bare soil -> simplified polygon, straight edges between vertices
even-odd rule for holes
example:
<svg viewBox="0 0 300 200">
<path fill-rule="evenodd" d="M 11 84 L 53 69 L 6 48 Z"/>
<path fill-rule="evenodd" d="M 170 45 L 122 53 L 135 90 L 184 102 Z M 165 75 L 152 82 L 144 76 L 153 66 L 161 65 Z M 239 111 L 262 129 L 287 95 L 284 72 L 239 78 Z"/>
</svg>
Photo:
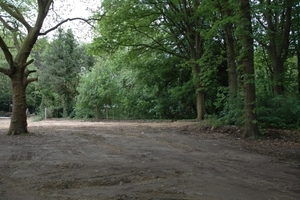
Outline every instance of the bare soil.
<svg viewBox="0 0 300 200">
<path fill-rule="evenodd" d="M 292 139 L 287 134 L 281 137 L 257 140 L 242 139 L 239 130 L 225 128 L 216 130 L 203 126 L 198 122 L 132 122 L 128 121 L 100 122 L 94 122 L 63 120 L 29 121 L 29 130 L 32 134 L 21 136 L 6 136 L 5 134 L 9 126 L 9 119 L 0 119 L 0 200 L 42 200 L 46 199 L 55 200 L 67 200 L 72 199 L 89 200 L 110 199 L 114 200 L 181 199 L 211 199 L 280 200 L 300 199 L 300 150 L 299 141 Z M 294 138 L 300 133 L 292 133 Z"/>
</svg>

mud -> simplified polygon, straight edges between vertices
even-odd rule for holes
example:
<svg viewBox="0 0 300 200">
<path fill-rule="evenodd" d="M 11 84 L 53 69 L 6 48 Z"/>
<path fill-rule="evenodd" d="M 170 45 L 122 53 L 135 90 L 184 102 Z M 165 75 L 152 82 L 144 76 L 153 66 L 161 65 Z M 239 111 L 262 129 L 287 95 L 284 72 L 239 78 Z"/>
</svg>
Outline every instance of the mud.
<svg viewBox="0 0 300 200">
<path fill-rule="evenodd" d="M 25 136 L 4 136 L 9 126 L 9 119 L 0 119 L 0 200 L 42 200 L 46 199 L 61 200 L 77 199 L 83 200 L 114 199 L 118 200 L 175 199 L 180 200 L 197 199 L 242 199 L 249 200 L 258 199 L 262 200 L 275 199 L 300 199 L 300 164 L 298 159 L 282 159 L 276 156 L 250 150 L 243 145 L 245 141 L 239 138 L 225 137 L 221 134 L 207 133 L 188 128 L 198 126 L 198 122 L 164 122 L 158 123 L 144 122 L 91 122 L 67 120 L 49 120 L 36 122 L 29 120 L 29 130 L 32 134 Z M 300 151 L 297 145 L 294 150 L 297 155 Z"/>
</svg>

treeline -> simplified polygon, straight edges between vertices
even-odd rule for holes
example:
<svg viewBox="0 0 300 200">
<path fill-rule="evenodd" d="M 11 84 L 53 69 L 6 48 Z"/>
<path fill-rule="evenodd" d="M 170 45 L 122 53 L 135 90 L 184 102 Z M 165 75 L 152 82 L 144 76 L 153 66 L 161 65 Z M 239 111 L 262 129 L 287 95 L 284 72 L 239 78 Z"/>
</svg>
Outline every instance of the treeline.
<svg viewBox="0 0 300 200">
<path fill-rule="evenodd" d="M 121 1 L 111 0 L 104 0 L 98 14 L 102 16 L 96 27 L 95 36 L 91 44 L 82 45 L 77 42 L 71 30 L 65 31 L 59 30 L 53 41 L 40 40 L 33 53 L 36 61 L 35 66 L 39 72 L 39 82 L 29 85 L 27 102 L 31 111 L 42 112 L 45 107 L 50 108 L 52 117 L 70 117 L 108 119 L 208 119 L 217 124 L 243 125 L 248 122 L 254 129 L 244 135 L 254 137 L 258 135 L 258 128 L 299 129 L 300 125 L 300 47 L 299 43 L 300 27 L 300 8 L 299 1 L 293 0 L 269 1 L 257 1 L 203 0 L 199 1 L 185 0 L 147 0 L 143 1 L 125 0 Z M 9 92 L 4 92 L 0 99 L 3 109 L 8 108 Z M 5 85 L 1 85 L 1 92 L 6 90 Z"/>
</svg>

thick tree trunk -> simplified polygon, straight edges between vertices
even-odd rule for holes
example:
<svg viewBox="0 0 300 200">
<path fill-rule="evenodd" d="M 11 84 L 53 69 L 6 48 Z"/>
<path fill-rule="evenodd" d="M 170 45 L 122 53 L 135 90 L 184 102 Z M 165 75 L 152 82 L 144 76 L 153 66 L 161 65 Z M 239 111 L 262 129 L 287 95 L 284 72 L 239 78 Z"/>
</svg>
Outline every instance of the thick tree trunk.
<svg viewBox="0 0 300 200">
<path fill-rule="evenodd" d="M 29 83 L 38 80 L 35 78 L 27 78 L 30 73 L 34 73 L 35 70 L 28 71 L 26 67 L 34 61 L 32 59 L 28 61 L 31 51 L 37 40 L 39 35 L 45 35 L 40 33 L 44 20 L 48 13 L 50 7 L 53 3 L 53 0 L 37 0 L 35 4 L 38 9 L 36 13 L 36 20 L 33 27 L 29 24 L 32 24 L 32 19 L 27 20 L 20 10 L 10 1 L 1 1 L 0 5 L 3 16 L 1 22 L 8 31 L 11 31 L 11 37 L 9 41 L 13 40 L 16 48 L 13 47 L 14 57 L 3 37 L 0 35 L 0 47 L 10 68 L 4 68 L 0 67 L 0 72 L 9 76 L 12 82 L 13 98 L 12 116 L 8 135 L 16 135 L 24 133 L 28 133 L 27 126 L 27 120 L 26 111 L 27 107 L 26 102 L 26 88 Z M 16 33 L 23 32 L 27 30 L 27 34 L 21 41 Z M 58 27 L 55 27 L 45 32 L 45 34 L 53 30 Z M 12 25 L 13 24 L 18 24 L 18 26 Z"/>
<path fill-rule="evenodd" d="M 251 19 L 250 10 L 250 5 L 249 0 L 240 0 L 241 28 L 244 31 L 240 33 L 240 37 L 242 41 L 242 63 L 244 70 L 244 98 L 245 120 L 244 131 L 243 135 L 246 137 L 250 137 L 255 138 L 258 136 L 259 132 L 257 122 L 256 124 L 257 118 L 255 112 L 256 91 L 255 91 L 254 68 L 254 53 L 252 33 Z"/>
<path fill-rule="evenodd" d="M 26 111 L 27 107 L 26 100 L 26 81 L 24 81 L 24 73 L 21 71 L 16 70 L 18 71 L 11 77 L 13 93 L 13 101 L 12 116 L 10 125 L 8 133 L 8 135 L 18 135 L 26 133 L 28 133 L 27 126 L 27 120 Z"/>
</svg>

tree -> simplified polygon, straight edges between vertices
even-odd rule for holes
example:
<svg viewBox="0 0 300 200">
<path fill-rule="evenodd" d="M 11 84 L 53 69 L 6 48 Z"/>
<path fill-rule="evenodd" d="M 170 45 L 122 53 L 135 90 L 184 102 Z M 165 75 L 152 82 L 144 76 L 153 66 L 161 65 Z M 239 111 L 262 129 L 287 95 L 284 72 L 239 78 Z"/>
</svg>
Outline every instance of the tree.
<svg viewBox="0 0 300 200">
<path fill-rule="evenodd" d="M 292 32 L 291 38 L 292 54 L 296 56 L 297 58 L 297 64 L 298 68 L 297 72 L 298 78 L 297 76 L 298 82 L 298 93 L 300 96 L 300 41 L 299 37 L 300 33 L 300 7 L 299 2 L 293 7 L 292 14 L 292 19 L 291 34 Z"/>
<path fill-rule="evenodd" d="M 94 44 L 95 48 L 105 48 L 111 51 L 121 46 L 126 46 L 142 53 L 146 51 L 161 51 L 170 56 L 175 56 L 183 60 L 182 64 L 191 68 L 195 87 L 197 111 L 197 119 L 203 119 L 206 113 L 204 92 L 202 84 L 200 81 L 201 68 L 199 61 L 204 51 L 203 46 L 205 41 L 200 32 L 208 27 L 204 18 L 199 11 L 201 3 L 201 1 L 184 0 L 180 1 L 174 1 L 170 0 L 166 1 L 157 0 L 153 1 L 140 1 L 126 0 L 124 1 L 103 1 L 102 5 L 107 14 L 105 18 L 100 22 L 99 37 L 94 40 Z"/>
<path fill-rule="evenodd" d="M 79 74 L 81 70 L 89 68 L 91 63 L 87 63 L 88 59 L 86 53 L 85 46 L 79 46 L 79 43 L 77 42 L 71 29 L 68 29 L 66 32 L 61 29 L 58 29 L 58 33 L 54 36 L 54 40 L 47 45 L 45 50 L 40 55 L 41 62 L 38 66 L 39 72 L 41 72 L 39 79 L 39 86 L 40 86 L 44 102 L 48 100 L 49 93 L 56 93 L 60 100 L 59 104 L 55 106 L 53 105 L 58 110 L 62 107 L 62 116 L 67 117 L 71 114 L 75 101 L 75 96 L 77 95 L 76 88 L 78 84 L 79 80 Z M 50 106 L 48 105 L 41 105 L 44 106 Z"/>
<path fill-rule="evenodd" d="M 243 133 L 245 137 L 251 137 L 256 138 L 259 134 L 257 122 L 257 118 L 255 112 L 255 108 L 256 94 L 255 90 L 254 69 L 254 57 L 253 36 L 251 18 L 250 9 L 251 9 L 250 5 L 249 0 L 239 0 L 240 6 L 239 11 L 240 9 L 240 26 L 239 35 L 241 42 L 242 47 L 241 60 L 244 72 L 243 74 L 244 78 L 243 80 L 244 84 L 244 100 L 245 118 L 244 133 Z"/>
<path fill-rule="evenodd" d="M 255 38 L 263 47 L 267 49 L 271 60 L 273 81 L 274 94 L 278 95 L 282 95 L 284 92 L 284 82 L 283 78 L 284 72 L 284 64 L 289 55 L 290 39 L 290 34 L 292 22 L 292 16 L 293 0 L 271 1 L 273 0 L 262 0 L 256 1 L 255 20 L 257 29 Z"/>
<path fill-rule="evenodd" d="M 229 77 L 229 85 L 230 95 L 231 97 L 235 97 L 238 90 L 237 77 L 238 77 L 237 72 L 236 60 L 235 45 L 235 40 L 234 33 L 236 21 L 234 17 L 233 17 L 236 12 L 235 8 L 234 7 L 231 2 L 227 0 L 223 1 L 221 0 L 219 3 L 220 10 L 222 14 L 222 17 L 225 22 L 224 27 L 223 25 L 224 31 L 224 36 L 226 48 L 227 60 L 228 69 Z"/>
<path fill-rule="evenodd" d="M 12 117 L 8 133 L 8 135 L 15 135 L 24 133 L 28 133 L 27 127 L 26 104 L 26 98 L 25 91 L 28 84 L 37 80 L 37 78 L 30 75 L 37 71 L 28 69 L 29 65 L 35 61 L 29 57 L 31 52 L 39 36 L 45 35 L 59 27 L 62 24 L 68 21 L 76 19 L 76 18 L 63 20 L 56 25 L 44 32 L 41 31 L 45 20 L 54 1 L 53 0 L 19 1 L 2 0 L 0 3 L 0 12 L 1 14 L 0 19 L 1 27 L 4 28 L 0 36 L 0 47 L 5 57 L 8 67 L 0 66 L 0 72 L 6 75 L 10 78 L 12 83 L 13 103 Z M 14 49 L 10 47 L 14 45 Z"/>
<path fill-rule="evenodd" d="M 26 21 L 24 14 L 26 8 L 22 7 L 18 7 L 19 5 L 15 3 L 11 3 L 10 1 L 0 1 L 0 13 L 4 13 L 10 17 L 7 18 L 1 17 L 2 26 L 9 30 L 13 35 L 14 44 L 16 48 L 16 53 L 15 57 L 10 49 L 9 44 L 5 42 L 6 36 L 1 34 L 0 39 L 0 46 L 5 56 L 5 58 L 9 66 L 8 68 L 2 67 L 0 69 L 1 72 L 10 77 L 12 82 L 13 98 L 13 109 L 10 127 L 8 133 L 10 135 L 20 134 L 28 132 L 27 128 L 26 105 L 26 96 L 25 94 L 26 88 L 29 83 L 38 80 L 35 78 L 29 78 L 29 75 L 36 71 L 28 70 L 28 65 L 33 64 L 33 59 L 29 59 L 30 53 L 39 36 L 44 21 L 53 2 L 52 0 L 37 0 L 38 8 L 36 19 L 33 25 L 30 25 L 30 20 Z M 25 28 L 28 33 L 24 36 L 21 29 Z M 20 43 L 19 37 L 24 37 L 23 43 Z M 10 23 L 11 19 L 14 23 Z"/>
<path fill-rule="evenodd" d="M 100 114 L 102 110 L 106 109 L 105 115 L 108 119 L 108 109 L 116 105 L 120 102 L 119 93 L 122 88 L 120 88 L 118 83 L 120 80 L 120 71 L 116 65 L 112 61 L 108 59 L 103 56 L 100 60 L 99 58 L 95 67 L 82 74 L 79 85 L 77 89 L 79 94 L 76 98 L 76 108 L 75 106 L 76 115 L 80 117 L 94 117 L 99 120 Z"/>
</svg>

